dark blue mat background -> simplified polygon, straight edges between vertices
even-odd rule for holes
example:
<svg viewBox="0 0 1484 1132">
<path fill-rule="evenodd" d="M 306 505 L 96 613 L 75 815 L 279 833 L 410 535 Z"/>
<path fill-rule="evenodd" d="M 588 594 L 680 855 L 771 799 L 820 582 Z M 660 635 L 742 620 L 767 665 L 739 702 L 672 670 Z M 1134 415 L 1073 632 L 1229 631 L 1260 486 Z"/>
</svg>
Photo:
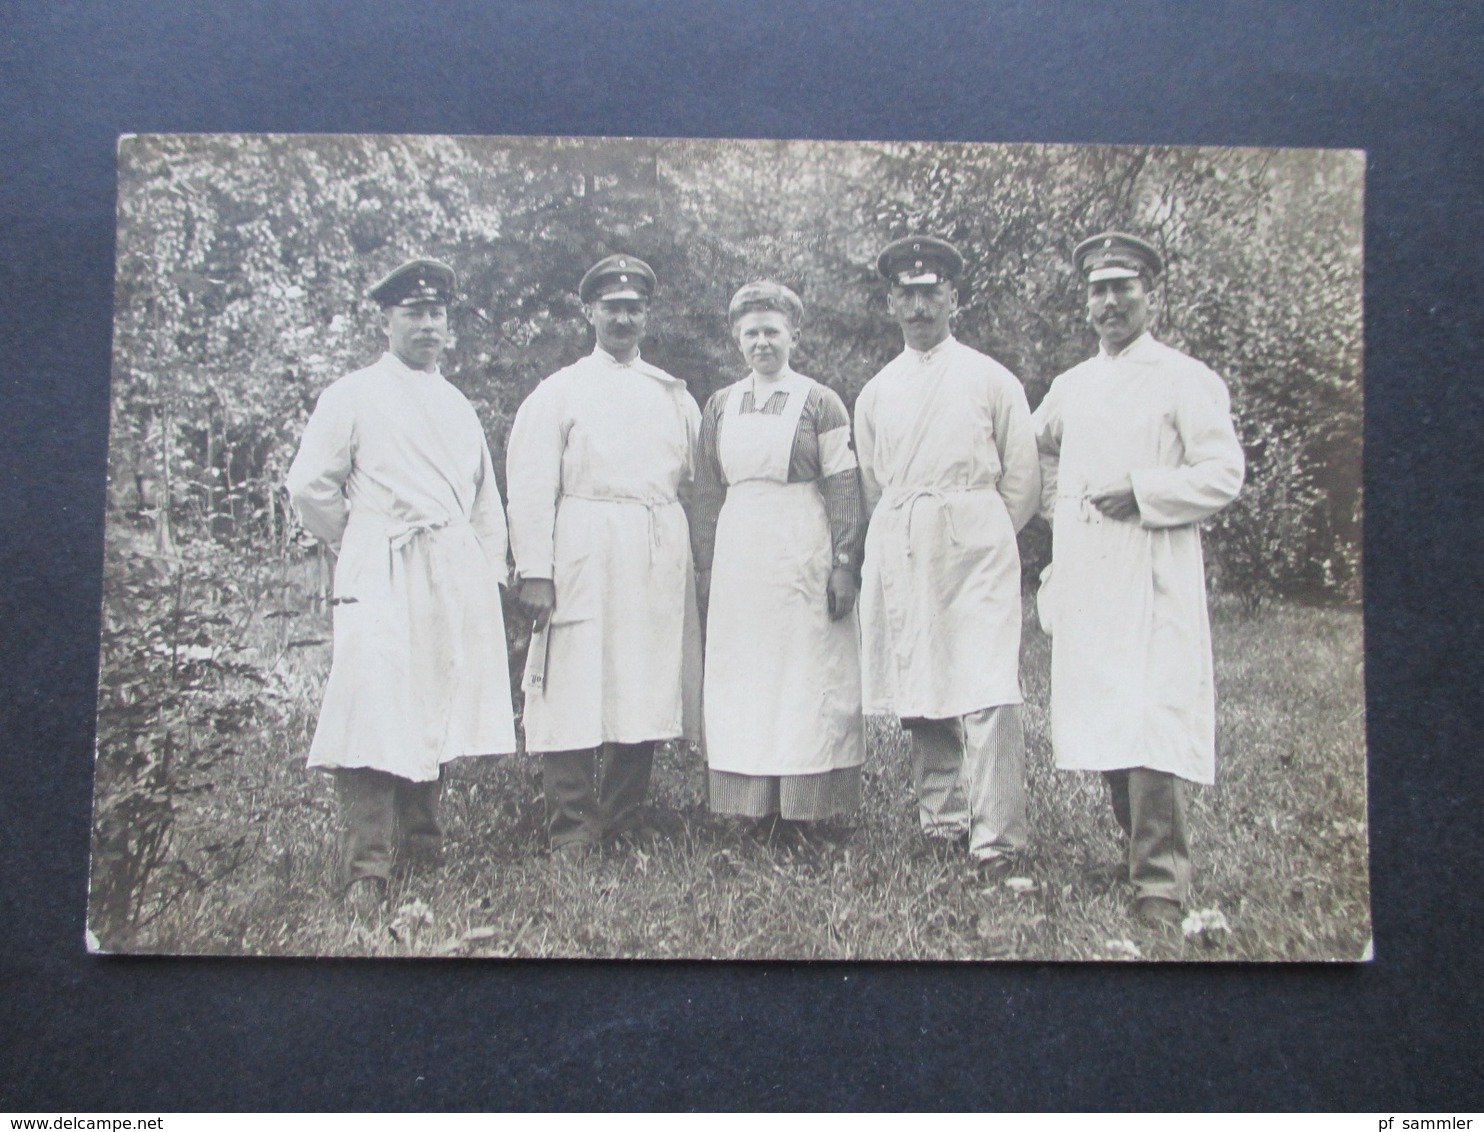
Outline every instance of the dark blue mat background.
<svg viewBox="0 0 1484 1132">
<path fill-rule="evenodd" d="M 1481 490 L 1484 486 L 1484 358 L 1480 343 L 1484 233 L 1484 8 L 1443 4 L 645 3 L 78 3 L 6 4 L 0 38 L 0 518 L 0 1109 L 93 1110 L 578 1107 L 1477 1108 L 1484 1102 L 1484 760 L 1481 756 Z M 126 130 L 696 135 L 1365 147 L 1369 152 L 1367 280 L 1368 697 L 1377 963 L 1364 968 L 1200 969 L 1053 966 L 585 964 L 99 960 L 83 952 L 113 261 L 114 138 Z"/>
</svg>

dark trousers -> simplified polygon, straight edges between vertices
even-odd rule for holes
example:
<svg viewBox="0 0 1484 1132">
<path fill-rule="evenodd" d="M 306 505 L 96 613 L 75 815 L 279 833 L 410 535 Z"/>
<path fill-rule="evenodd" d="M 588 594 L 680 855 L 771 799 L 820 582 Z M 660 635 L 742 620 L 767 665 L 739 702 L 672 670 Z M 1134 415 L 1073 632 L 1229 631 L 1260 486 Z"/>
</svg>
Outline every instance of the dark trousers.
<svg viewBox="0 0 1484 1132">
<path fill-rule="evenodd" d="M 1138 897 L 1159 897 L 1183 904 L 1189 895 L 1191 865 L 1186 810 L 1185 782 L 1174 774 L 1142 768 L 1131 768 L 1103 773 L 1109 787 L 1115 818 L 1129 839 L 1128 860 L 1129 877 Z"/>
<path fill-rule="evenodd" d="M 394 849 L 399 847 L 411 858 L 434 859 L 441 853 L 443 832 L 438 813 L 442 781 L 416 782 L 382 771 L 367 768 L 345 768 L 334 771 L 342 824 L 341 851 L 343 880 L 347 884 L 365 878 L 389 879 Z"/>
<path fill-rule="evenodd" d="M 542 758 L 543 787 L 548 815 L 550 843 L 553 849 L 572 844 L 599 844 L 605 837 L 619 834 L 635 825 L 639 811 L 647 796 L 653 765 L 654 742 L 630 744 L 605 743 L 601 748 L 543 753 Z"/>
</svg>

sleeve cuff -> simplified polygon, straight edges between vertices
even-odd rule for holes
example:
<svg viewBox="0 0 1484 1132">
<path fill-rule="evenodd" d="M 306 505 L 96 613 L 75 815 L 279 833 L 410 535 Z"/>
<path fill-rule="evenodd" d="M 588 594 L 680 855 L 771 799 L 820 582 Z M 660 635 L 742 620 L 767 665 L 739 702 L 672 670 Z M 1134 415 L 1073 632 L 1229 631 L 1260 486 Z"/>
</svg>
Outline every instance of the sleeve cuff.
<svg viewBox="0 0 1484 1132">
<path fill-rule="evenodd" d="M 1130 472 L 1130 480 L 1139 512 L 1139 524 L 1146 529 L 1161 529 L 1181 525 L 1191 521 L 1171 512 L 1169 494 L 1170 474 L 1174 469 L 1154 468 Z"/>
</svg>

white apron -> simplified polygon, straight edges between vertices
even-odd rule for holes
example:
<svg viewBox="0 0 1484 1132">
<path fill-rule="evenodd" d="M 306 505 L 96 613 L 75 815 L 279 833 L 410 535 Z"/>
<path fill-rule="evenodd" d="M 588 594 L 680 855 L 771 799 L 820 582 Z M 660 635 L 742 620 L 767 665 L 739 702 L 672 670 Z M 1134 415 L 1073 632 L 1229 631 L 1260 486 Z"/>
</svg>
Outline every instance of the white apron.
<svg viewBox="0 0 1484 1132">
<path fill-rule="evenodd" d="M 756 776 L 812 775 L 859 765 L 865 760 L 856 613 L 832 622 L 827 608 L 827 583 L 833 565 L 832 540 L 822 497 L 816 482 L 787 483 L 795 432 L 813 382 L 801 375 L 789 374 L 766 390 L 790 394 L 781 415 L 739 412 L 749 381 L 738 383 L 728 394 L 717 452 L 728 489 L 717 530 L 708 621 L 703 703 L 708 762 L 712 770 Z"/>
</svg>

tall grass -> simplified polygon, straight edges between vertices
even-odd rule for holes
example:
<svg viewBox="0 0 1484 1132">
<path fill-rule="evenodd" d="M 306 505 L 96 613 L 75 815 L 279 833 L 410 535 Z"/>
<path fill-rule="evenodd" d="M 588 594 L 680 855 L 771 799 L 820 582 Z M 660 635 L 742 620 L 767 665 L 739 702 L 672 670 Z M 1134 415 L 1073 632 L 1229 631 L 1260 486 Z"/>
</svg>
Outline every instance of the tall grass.
<svg viewBox="0 0 1484 1132">
<path fill-rule="evenodd" d="M 149 917 L 100 918 L 99 896 L 109 864 L 95 860 L 92 923 L 102 949 L 207 954 L 852 959 L 1132 959 L 1307 960 L 1360 958 L 1369 940 L 1361 626 L 1358 610 L 1273 604 L 1256 611 L 1222 600 L 1214 608 L 1219 724 L 1218 786 L 1191 791 L 1196 871 L 1192 911 L 1211 913 L 1203 931 L 1159 933 L 1131 921 L 1128 890 L 1098 873 L 1122 853 L 1099 775 L 1055 771 L 1048 742 L 1049 641 L 1027 620 L 1023 652 L 1032 844 L 1012 878 L 981 882 L 962 857 L 931 852 L 917 831 L 905 736 L 891 721 L 870 720 L 863 806 L 848 822 L 831 822 L 810 839 L 781 838 L 707 811 L 704 766 L 694 750 L 663 746 L 655 768 L 652 821 L 663 835 L 651 844 L 570 864 L 545 853 L 539 772 L 525 756 L 456 762 L 445 776 L 446 863 L 441 871 L 396 876 L 381 923 L 351 919 L 336 897 L 336 809 L 330 779 L 303 766 L 329 661 L 328 614 L 313 609 L 314 578 L 306 569 L 267 566 L 255 597 L 218 593 L 236 637 L 215 646 L 242 663 L 194 690 L 201 704 L 256 694 L 263 711 L 232 741 L 230 757 L 207 760 L 188 791 L 172 794 L 165 866 L 176 862 L 171 900 L 154 899 Z M 100 733 L 100 790 L 121 750 L 104 720 Z"/>
</svg>

